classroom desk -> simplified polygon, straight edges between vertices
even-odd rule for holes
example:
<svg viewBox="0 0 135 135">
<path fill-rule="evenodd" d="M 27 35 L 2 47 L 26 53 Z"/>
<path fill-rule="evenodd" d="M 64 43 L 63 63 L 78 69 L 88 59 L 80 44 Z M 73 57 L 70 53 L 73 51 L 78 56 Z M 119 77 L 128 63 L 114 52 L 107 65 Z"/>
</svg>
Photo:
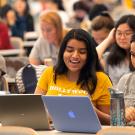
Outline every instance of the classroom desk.
<svg viewBox="0 0 135 135">
<path fill-rule="evenodd" d="M 40 135 L 94 135 L 96 134 L 86 133 L 72 133 L 62 132 L 54 130 L 50 131 L 38 131 L 36 132 Z"/>
<path fill-rule="evenodd" d="M 33 47 L 35 43 L 35 41 L 24 41 L 24 46 L 23 44 L 24 48 Z"/>
</svg>

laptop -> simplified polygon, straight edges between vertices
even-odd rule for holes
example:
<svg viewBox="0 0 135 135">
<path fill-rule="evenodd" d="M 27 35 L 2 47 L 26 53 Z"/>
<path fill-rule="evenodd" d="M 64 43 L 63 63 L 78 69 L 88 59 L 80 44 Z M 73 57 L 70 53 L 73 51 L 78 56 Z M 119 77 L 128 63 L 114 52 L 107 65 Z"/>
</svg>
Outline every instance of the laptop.
<svg viewBox="0 0 135 135">
<path fill-rule="evenodd" d="M 54 126 L 55 129 L 60 131 L 69 132 L 82 132 L 95 133 L 101 129 L 101 125 L 97 115 L 94 110 L 93 105 L 90 100 L 89 97 L 83 96 L 42 96 L 43 101 L 44 103 L 47 107 L 50 114 L 51 115 Z"/>
<path fill-rule="evenodd" d="M 10 125 L 17 126 L 23 126 L 32 128 L 38 130 L 51 129 L 48 120 L 47 113 L 44 106 L 41 96 L 42 95 L 26 94 L 10 94 L 8 95 L 0 95 L 0 121 L 3 126 L 12 126 Z"/>
</svg>

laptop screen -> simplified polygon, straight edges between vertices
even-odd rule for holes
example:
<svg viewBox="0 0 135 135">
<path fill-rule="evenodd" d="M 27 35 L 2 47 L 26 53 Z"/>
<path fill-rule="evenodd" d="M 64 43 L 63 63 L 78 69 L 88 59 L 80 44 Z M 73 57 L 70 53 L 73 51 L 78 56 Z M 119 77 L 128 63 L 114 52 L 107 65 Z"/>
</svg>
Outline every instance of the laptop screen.
<svg viewBox="0 0 135 135">
<path fill-rule="evenodd" d="M 54 127 L 56 130 L 70 132 L 86 132 L 95 133 L 101 129 L 101 125 L 97 116 L 97 115 L 94 110 L 93 105 L 89 98 L 90 97 L 78 96 L 42 96 L 43 101 L 44 103 L 47 107 L 49 112 L 52 117 L 53 123 L 54 123 Z"/>
<path fill-rule="evenodd" d="M 30 127 L 37 130 L 48 129 L 50 129 L 49 125 L 48 120 L 47 114 L 43 103 L 42 100 L 41 95 L 27 94 L 10 94 L 8 95 L 0 95 L 0 121 L 2 124 L 3 125 L 9 125 Z"/>
</svg>

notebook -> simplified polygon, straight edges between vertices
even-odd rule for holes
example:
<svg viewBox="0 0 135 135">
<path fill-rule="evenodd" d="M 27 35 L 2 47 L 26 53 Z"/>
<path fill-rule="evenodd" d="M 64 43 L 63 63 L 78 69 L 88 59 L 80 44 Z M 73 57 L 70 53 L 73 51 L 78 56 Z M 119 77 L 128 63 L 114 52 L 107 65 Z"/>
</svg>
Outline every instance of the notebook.
<svg viewBox="0 0 135 135">
<path fill-rule="evenodd" d="M 37 130 L 51 129 L 49 125 L 48 119 L 47 117 L 47 113 L 44 106 L 41 96 L 42 95 L 26 94 L 10 94 L 8 95 L 0 95 L 0 121 L 4 126 L 7 125 L 21 126 L 30 127 Z"/>
<path fill-rule="evenodd" d="M 69 132 L 82 132 L 95 133 L 101 129 L 101 125 L 99 121 L 98 117 L 93 108 L 93 105 L 90 100 L 89 97 L 79 96 L 42 96 L 43 101 L 47 108 L 52 118 L 54 126 L 55 129 L 60 131 Z"/>
</svg>

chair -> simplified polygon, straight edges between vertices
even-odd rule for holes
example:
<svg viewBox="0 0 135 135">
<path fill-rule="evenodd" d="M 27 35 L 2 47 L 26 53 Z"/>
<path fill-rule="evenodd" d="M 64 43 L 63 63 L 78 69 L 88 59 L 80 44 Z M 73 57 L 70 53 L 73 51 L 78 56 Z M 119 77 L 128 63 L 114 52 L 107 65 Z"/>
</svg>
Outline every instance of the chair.
<svg viewBox="0 0 135 135">
<path fill-rule="evenodd" d="M 8 93 L 9 91 L 8 83 L 6 77 L 4 76 L 0 76 L 0 91 L 4 91 Z"/>
<path fill-rule="evenodd" d="M 28 57 L 24 56 L 19 57 L 21 56 L 15 56 L 17 57 L 10 56 L 12 57 L 5 57 L 6 66 L 7 74 L 9 77 L 14 78 L 15 78 L 17 71 L 22 67 L 28 64 L 29 62 Z"/>
<path fill-rule="evenodd" d="M 20 52 L 20 56 L 22 56 L 26 55 L 26 53 L 24 49 L 24 44 L 22 39 L 18 37 L 10 37 L 10 41 L 12 45 L 15 49 L 20 49 L 21 51 Z"/>
<path fill-rule="evenodd" d="M 27 41 L 32 41 L 37 40 L 38 36 L 38 33 L 34 32 L 36 31 L 32 31 L 30 32 L 26 32 L 24 35 L 24 40 Z"/>
<path fill-rule="evenodd" d="M 13 126 L 0 126 L 0 135 L 38 135 L 38 134 L 34 129 L 25 127 Z"/>
<path fill-rule="evenodd" d="M 108 128 L 104 128 L 99 131 L 98 131 L 96 135 L 135 135 L 135 128 L 133 127 L 106 127 Z"/>
<path fill-rule="evenodd" d="M 22 49 L 23 47 L 23 40 L 21 38 L 17 37 L 10 37 L 10 40 L 13 47 L 17 49 Z"/>
</svg>

